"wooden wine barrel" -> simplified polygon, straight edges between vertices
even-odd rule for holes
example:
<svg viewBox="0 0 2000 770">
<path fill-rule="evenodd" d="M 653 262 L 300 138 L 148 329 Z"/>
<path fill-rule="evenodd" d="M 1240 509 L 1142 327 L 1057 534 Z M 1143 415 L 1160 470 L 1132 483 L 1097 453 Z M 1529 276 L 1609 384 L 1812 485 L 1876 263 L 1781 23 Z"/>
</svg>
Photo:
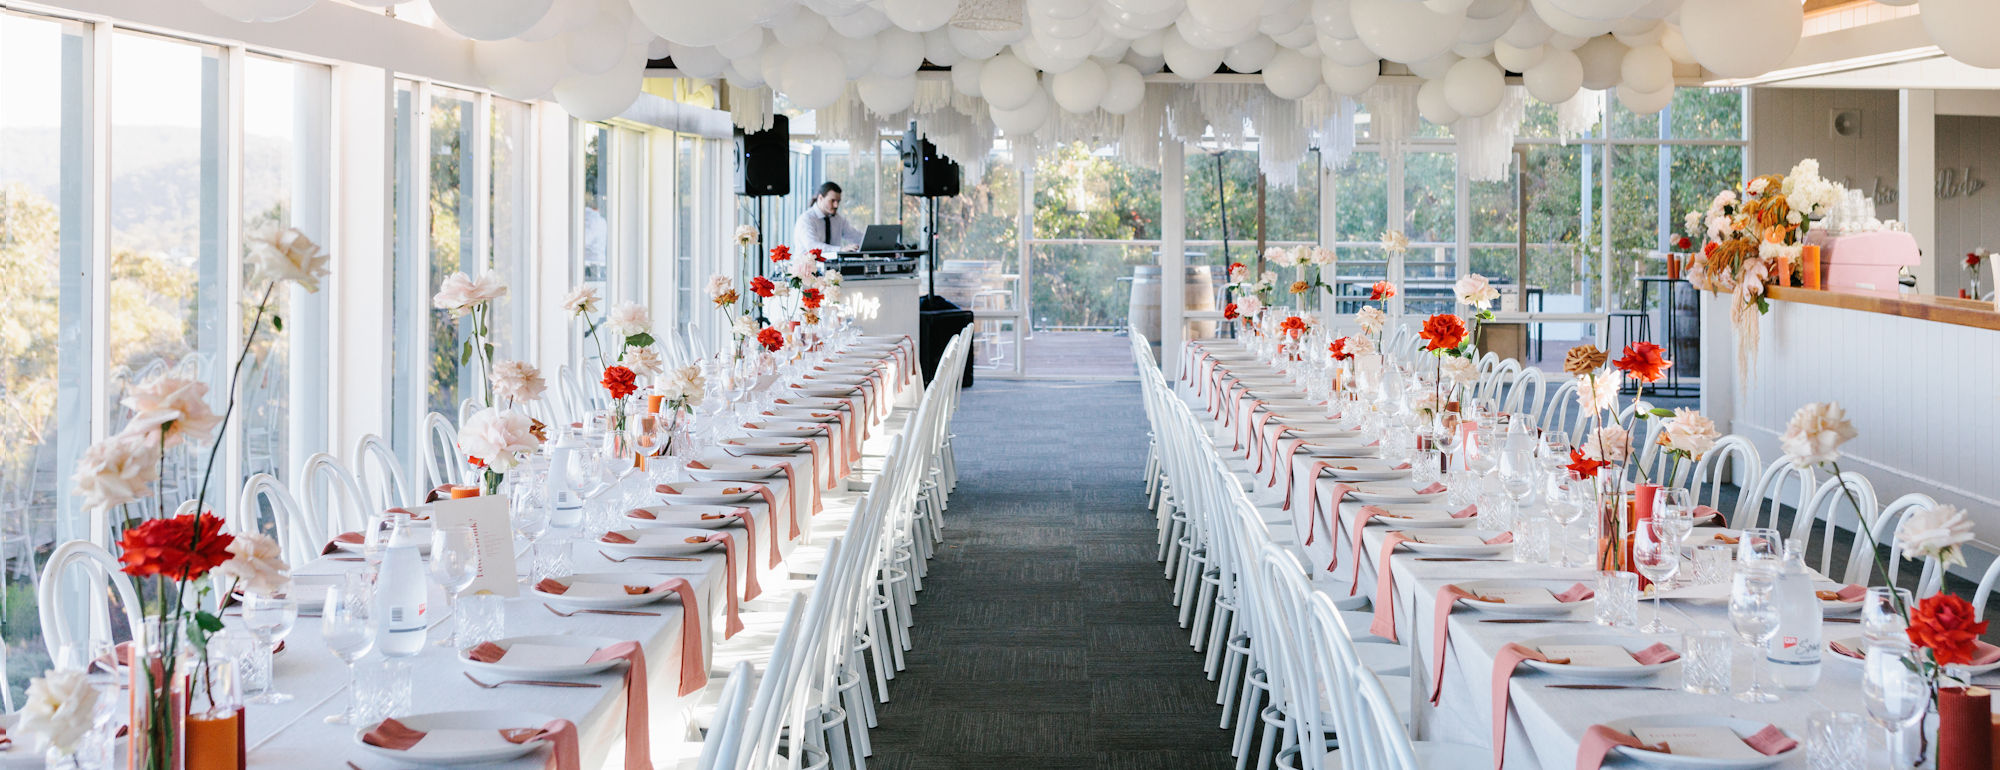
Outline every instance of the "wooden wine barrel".
<svg viewBox="0 0 2000 770">
<path fill-rule="evenodd" d="M 1161 341 L 1162 312 L 1161 307 L 1161 269 L 1156 265 L 1139 265 L 1134 268 L 1128 315 L 1130 322 L 1155 345 Z M 1184 311 L 1211 311 L 1215 309 L 1215 291 L 1212 269 L 1201 264 L 1184 267 Z M 1211 321 L 1190 322 L 1189 335 L 1194 339 L 1212 337 L 1215 332 L 1215 322 Z"/>
</svg>

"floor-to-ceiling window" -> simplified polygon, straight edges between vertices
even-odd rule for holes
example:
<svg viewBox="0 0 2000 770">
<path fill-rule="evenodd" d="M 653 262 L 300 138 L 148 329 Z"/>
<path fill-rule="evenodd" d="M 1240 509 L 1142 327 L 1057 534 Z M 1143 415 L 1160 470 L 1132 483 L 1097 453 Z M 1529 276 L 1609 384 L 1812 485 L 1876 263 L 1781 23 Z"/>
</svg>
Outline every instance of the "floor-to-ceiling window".
<svg viewBox="0 0 2000 770">
<path fill-rule="evenodd" d="M 575 249 L 572 278 L 578 285 L 596 290 L 602 299 L 598 314 L 589 322 L 601 324 L 611 303 L 608 285 L 613 228 L 611 217 L 615 214 L 612 181 L 613 170 L 611 129 L 602 125 L 585 123 L 578 126 L 578 207 L 574 222 Z M 581 371 L 587 374 L 607 364 L 596 360 L 596 347 L 586 343 L 577 357 Z M 584 377 L 588 382 L 595 377 Z"/>
<path fill-rule="evenodd" d="M 478 273 L 472 216 L 474 189 L 472 164 L 475 97 L 471 93 L 440 87 L 429 88 L 428 123 L 429 294 L 435 294 L 449 276 L 457 272 Z M 472 397 L 476 384 L 463 364 L 464 347 L 470 339 L 469 320 L 442 309 L 430 308 L 427 403 L 430 411 L 446 415 L 456 422 L 461 400 Z"/>
<path fill-rule="evenodd" d="M 533 270 L 533 156 L 532 109 L 528 104 L 492 96 L 489 111 L 490 130 L 489 193 L 487 221 L 489 260 L 487 269 L 498 273 L 509 286 L 508 294 L 496 303 L 493 333 L 498 359 L 530 360 L 527 346 L 537 309 L 544 310 L 561 292 L 538 292 Z"/>
<path fill-rule="evenodd" d="M 1157 328 L 1159 274 L 1155 268 L 1160 242 L 1161 193 L 1160 172 L 1126 162 L 1114 148 L 1095 148 L 1073 143 L 1040 156 L 1034 170 L 1033 228 L 1025 274 L 1029 335 L 1023 343 L 1023 369 L 1030 375 L 1129 375 L 1130 349 L 1122 334 L 1129 321 Z M 998 287 L 980 286 L 981 291 L 1004 289 L 1015 276 L 1002 274 Z M 1144 313 L 1144 292 L 1150 284 L 1153 314 Z"/>
<path fill-rule="evenodd" d="M 677 326 L 686 327 L 697 318 L 695 311 L 697 304 L 707 299 L 699 292 L 705 277 L 697 275 L 698 238 L 713 237 L 700 227 L 699 204 L 696 192 L 701 179 L 703 141 L 696 135 L 682 134 L 675 137 L 674 192 L 675 197 L 674 236 L 675 303 Z"/>
</svg>

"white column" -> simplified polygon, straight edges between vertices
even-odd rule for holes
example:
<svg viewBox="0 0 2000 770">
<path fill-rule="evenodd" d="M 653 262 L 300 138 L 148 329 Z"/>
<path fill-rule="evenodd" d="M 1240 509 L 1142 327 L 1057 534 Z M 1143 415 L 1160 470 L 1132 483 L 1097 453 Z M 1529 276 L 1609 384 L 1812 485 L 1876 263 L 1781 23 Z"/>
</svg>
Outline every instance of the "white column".
<svg viewBox="0 0 2000 770">
<path fill-rule="evenodd" d="M 1936 92 L 1931 90 L 1901 90 L 1899 94 L 1898 205 L 1898 219 L 1907 226 L 1923 256 L 1922 261 L 1912 272 L 1917 276 L 1919 293 L 1938 293 L 1956 277 L 1956 265 L 1953 260 L 1937 258 L 1935 238 L 1935 185 L 1936 173 L 1935 115 Z"/>
<path fill-rule="evenodd" d="M 383 344 L 392 337 L 391 278 L 394 249 L 390 187 L 394 177 L 393 159 L 394 85 L 389 72 L 380 68 L 346 64 L 333 67 L 330 224 L 327 247 L 333 257 L 331 275 L 324 288 L 329 306 L 341 309 L 327 333 L 330 349 L 328 379 L 330 449 L 342 455 L 365 433 L 389 434 L 390 345 Z"/>
<path fill-rule="evenodd" d="M 537 362 L 546 376 L 553 376 L 561 364 L 572 360 L 572 347 L 576 340 L 572 332 L 572 320 L 555 306 L 577 284 L 571 269 L 573 243 L 571 196 L 576 181 L 570 168 L 575 154 L 572 149 L 572 122 L 569 115 L 553 104 L 543 102 L 534 106 L 537 177 L 534 208 L 537 224 L 532 252 L 533 272 L 543 287 L 544 307 L 537 309 Z"/>
<path fill-rule="evenodd" d="M 1166 378 L 1171 381 L 1178 377 L 1179 351 L 1184 341 L 1185 279 L 1185 201 L 1184 196 L 1185 174 L 1185 145 L 1178 140 L 1166 141 L 1162 149 L 1161 166 L 1161 211 L 1160 304 L 1162 316 L 1159 363 Z"/>
</svg>

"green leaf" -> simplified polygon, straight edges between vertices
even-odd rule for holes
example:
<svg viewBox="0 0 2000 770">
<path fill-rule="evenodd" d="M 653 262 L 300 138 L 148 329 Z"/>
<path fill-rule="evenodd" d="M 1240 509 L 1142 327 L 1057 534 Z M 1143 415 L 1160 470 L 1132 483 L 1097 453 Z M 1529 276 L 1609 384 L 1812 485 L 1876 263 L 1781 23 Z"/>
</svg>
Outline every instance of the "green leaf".
<svg viewBox="0 0 2000 770">
<path fill-rule="evenodd" d="M 655 343 L 655 338 L 648 333 L 644 332 L 640 332 L 627 337 L 626 342 L 626 346 L 646 347 Z"/>
<path fill-rule="evenodd" d="M 196 614 L 195 618 L 197 626 L 203 630 L 212 633 L 222 630 L 224 626 L 223 621 L 215 615 L 206 611 L 201 611 Z"/>
<path fill-rule="evenodd" d="M 283 331 L 284 325 L 283 319 L 280 315 L 272 314 L 272 323 L 274 330 Z"/>
<path fill-rule="evenodd" d="M 1675 413 L 1671 410 L 1663 407 L 1659 408 L 1655 408 L 1650 411 L 1650 414 L 1661 417 L 1673 417 Z"/>
<path fill-rule="evenodd" d="M 460 360 L 460 364 L 465 364 L 469 361 L 473 353 L 473 348 L 472 343 L 468 340 L 463 345 Z"/>
</svg>

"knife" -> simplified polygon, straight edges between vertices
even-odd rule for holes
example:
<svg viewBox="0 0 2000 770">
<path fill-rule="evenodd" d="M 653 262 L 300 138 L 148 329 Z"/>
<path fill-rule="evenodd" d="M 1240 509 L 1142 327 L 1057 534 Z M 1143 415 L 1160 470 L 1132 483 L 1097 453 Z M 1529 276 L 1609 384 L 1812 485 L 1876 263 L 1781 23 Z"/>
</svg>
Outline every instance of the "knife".
<svg viewBox="0 0 2000 770">
<path fill-rule="evenodd" d="M 1621 685 L 1615 684 L 1551 684 L 1544 687 L 1556 689 L 1585 690 L 1639 690 L 1662 691 L 1676 690 L 1679 688 L 1673 688 L 1654 686 Z"/>
<path fill-rule="evenodd" d="M 1824 621 L 1830 623 L 1855 623 L 1857 624 L 1862 622 L 1860 618 L 1844 617 L 1833 617 L 1831 618 L 1823 618 Z"/>
<path fill-rule="evenodd" d="M 1494 561 L 1493 559 L 1469 557 L 1419 557 L 1414 560 L 1422 562 L 1473 562 Z"/>
<path fill-rule="evenodd" d="M 1483 619 L 1478 622 L 1485 623 L 1520 624 L 1559 623 L 1576 623 L 1591 622 L 1586 620 L 1566 619 L 1517 618 L 1502 618 L 1500 619 Z"/>
</svg>

